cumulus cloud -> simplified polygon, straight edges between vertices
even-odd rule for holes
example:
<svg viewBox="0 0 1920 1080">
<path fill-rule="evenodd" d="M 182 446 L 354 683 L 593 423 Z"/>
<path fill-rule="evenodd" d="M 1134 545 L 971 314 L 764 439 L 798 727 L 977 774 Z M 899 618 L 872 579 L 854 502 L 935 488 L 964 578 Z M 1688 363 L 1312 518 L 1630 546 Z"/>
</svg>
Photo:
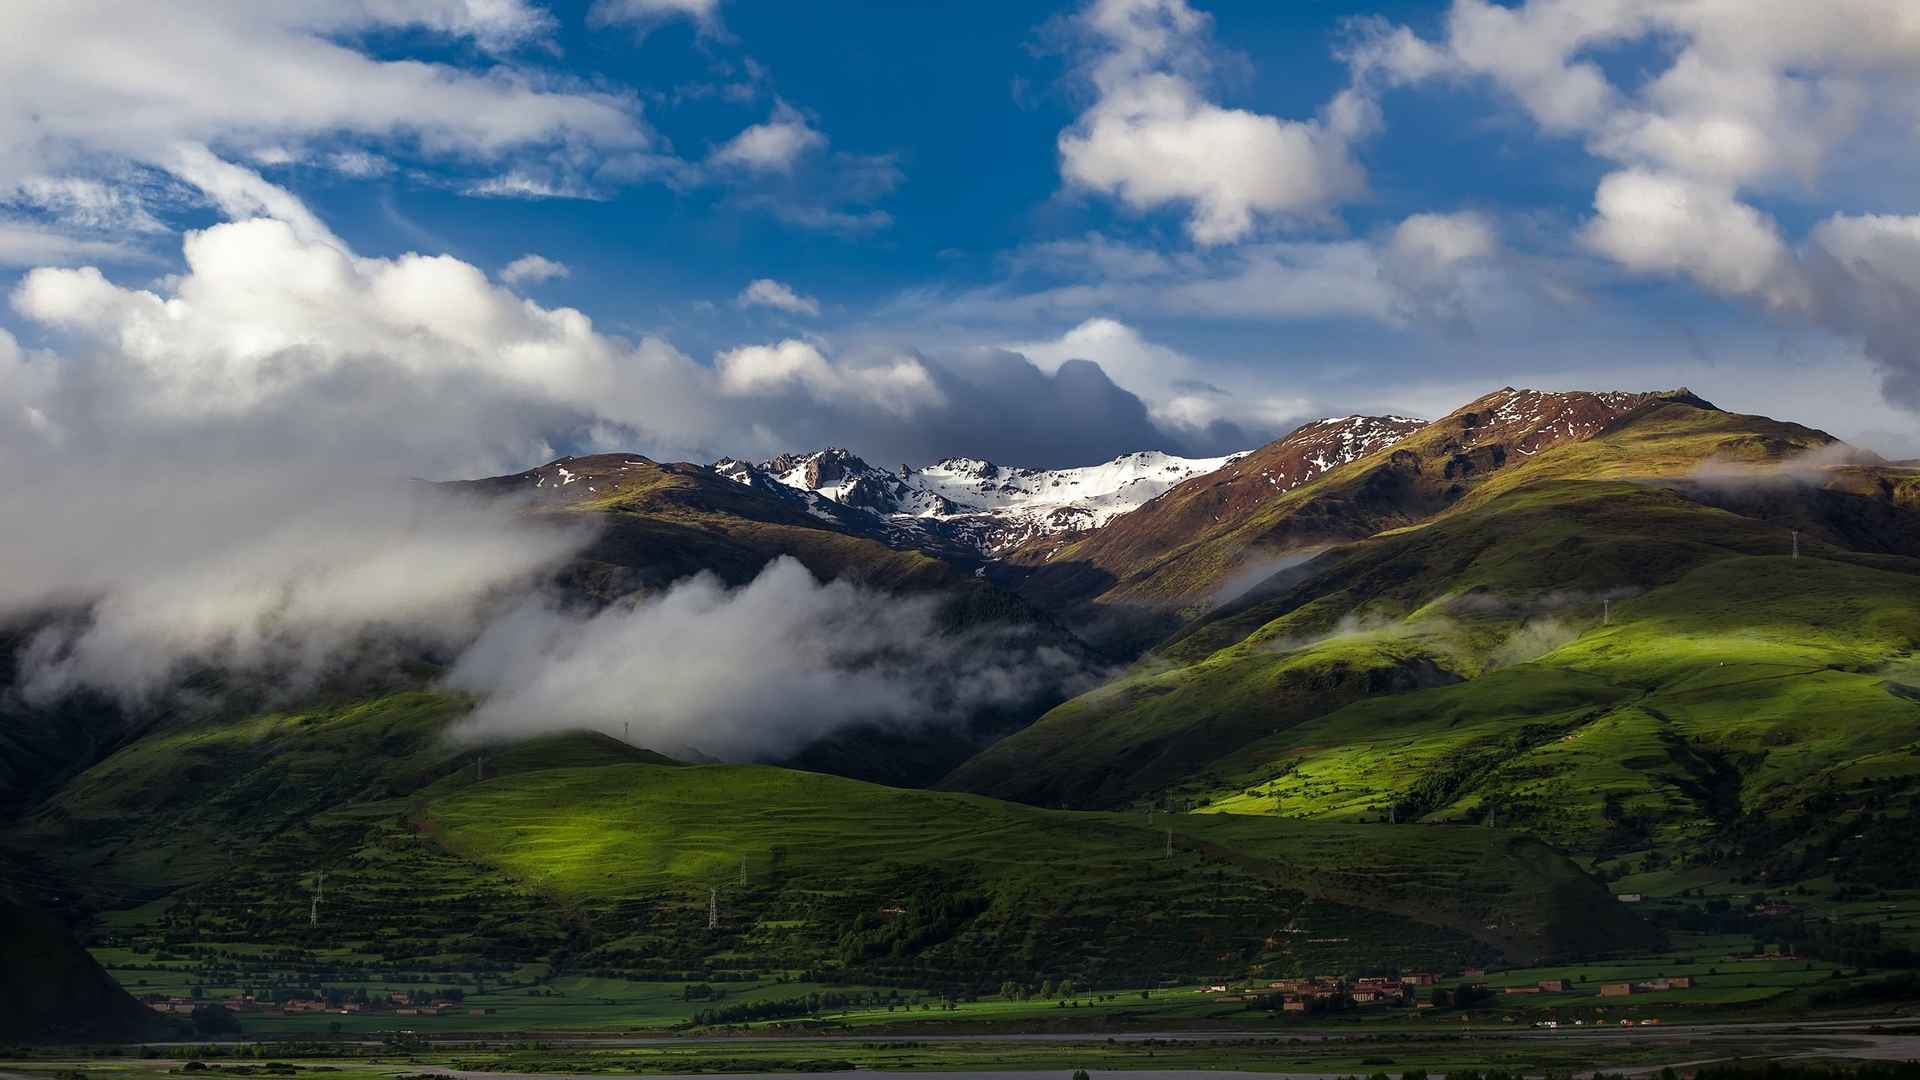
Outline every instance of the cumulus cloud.
<svg viewBox="0 0 1920 1080">
<path fill-rule="evenodd" d="M 789 285 L 773 279 L 762 278 L 751 281 L 735 301 L 742 307 L 755 306 L 771 307 L 794 315 L 819 316 L 821 306 L 814 298 L 798 293 Z"/>
<path fill-rule="evenodd" d="M 1920 338 L 1896 312 L 1910 306 L 1916 262 L 1899 215 L 1833 216 L 1793 243 L 1753 197 L 1790 188 L 1813 191 L 1836 160 L 1860 144 L 1901 145 L 1914 121 L 1904 102 L 1920 87 L 1920 13 L 1896 0 L 1848 0 L 1820 5 L 1531 0 L 1511 7 L 1482 0 L 1455 0 L 1437 42 L 1382 22 L 1370 23 L 1349 58 L 1358 79 L 1389 85 L 1439 78 L 1482 78 L 1513 98 L 1545 131 L 1583 138 L 1589 151 L 1617 167 L 1600 181 L 1582 241 L 1634 272 L 1682 275 L 1711 290 L 1803 318 L 1861 342 L 1881 368 L 1888 400 L 1920 410 Z M 1600 51 L 1647 42 L 1660 43 L 1656 72 L 1635 86 L 1616 85 L 1598 60 Z"/>
<path fill-rule="evenodd" d="M 1077 687 L 1088 675 L 1078 660 L 1054 648 L 1032 648 L 1004 628 L 945 634 L 939 627 L 936 597 L 888 597 L 842 582 L 820 583 L 798 562 L 786 557 L 770 563 L 752 583 L 732 590 L 707 574 L 688 579 L 657 595 L 637 598 L 585 615 L 533 602 L 492 623 L 455 666 L 448 682 L 484 700 L 456 734 L 479 741 L 561 730 L 598 730 L 622 736 L 630 723 L 634 742 L 670 753 L 694 752 L 729 759 L 778 758 L 844 726 L 877 723 L 899 726 L 962 722 L 980 707 L 1027 702 L 1044 693 Z"/>
<path fill-rule="evenodd" d="M 253 179 L 235 186 L 235 205 L 280 206 L 295 222 L 262 217 L 219 224 L 183 237 L 184 272 L 141 287 L 121 284 L 95 268 L 37 267 L 11 293 L 13 311 L 46 333 L 58 358 L 20 351 L 0 357 L 0 418 L 34 415 L 13 429 L 23 438 L 99 443 L 119 433 L 246 429 L 246 439 L 270 439 L 276 429 L 387 449 L 423 475 L 454 476 L 522 467 L 559 447 L 636 450 L 671 461 L 760 456 L 823 443 L 849 444 L 878 457 L 927 461 L 960 452 L 1033 465 L 1083 465 L 1142 447 L 1176 448 L 1181 441 L 1156 426 L 1138 399 L 1116 386 L 1095 365 L 1037 367 L 1025 357 L 965 350 L 843 349 L 803 340 L 741 345 L 704 364 L 660 338 L 629 339 L 607 333 L 577 309 L 541 306 L 494 282 L 479 268 L 453 257 L 410 254 L 381 259 L 356 254 L 286 193 Z"/>
<path fill-rule="evenodd" d="M 1773 222 L 1753 207 L 1740 203 L 1729 189 L 1706 182 L 1636 169 L 1605 176 L 1594 197 L 1595 216 L 1584 231 L 1586 243 L 1632 270 L 1684 274 L 1726 294 L 1756 294 L 1779 286 L 1789 254 Z"/>
<path fill-rule="evenodd" d="M 530 253 L 513 260 L 500 270 L 500 279 L 511 285 L 522 285 L 569 277 L 572 271 L 566 264 Z"/>
<path fill-rule="evenodd" d="M 867 363 L 833 363 L 811 343 L 790 339 L 773 345 L 747 346 L 725 352 L 715 359 L 722 389 L 731 395 L 757 395 L 797 389 L 820 399 L 868 404 L 894 416 L 907 416 L 921 408 L 945 403 L 929 369 L 917 357 L 901 355 L 883 356 Z"/>
<path fill-rule="evenodd" d="M 1206 66 L 1208 19 L 1183 0 L 1097 0 L 1081 15 L 1081 26 L 1097 44 L 1098 54 L 1088 73 L 1098 97 L 1058 141 L 1063 177 L 1071 184 L 1114 196 L 1141 211 L 1176 203 L 1190 208 L 1187 230 L 1195 242 L 1208 246 L 1239 241 L 1251 234 L 1261 218 L 1316 219 L 1364 191 L 1364 174 L 1348 151 L 1348 132 L 1321 120 L 1288 120 L 1247 110 L 1224 107 L 1209 100 L 1195 78 Z"/>
<path fill-rule="evenodd" d="M 716 149 L 709 160 L 717 166 L 777 173 L 790 173 L 800 158 L 825 146 L 827 141 L 824 135 L 810 126 L 804 116 L 784 103 L 776 103 L 773 115 L 767 122 L 750 126 Z"/>
</svg>

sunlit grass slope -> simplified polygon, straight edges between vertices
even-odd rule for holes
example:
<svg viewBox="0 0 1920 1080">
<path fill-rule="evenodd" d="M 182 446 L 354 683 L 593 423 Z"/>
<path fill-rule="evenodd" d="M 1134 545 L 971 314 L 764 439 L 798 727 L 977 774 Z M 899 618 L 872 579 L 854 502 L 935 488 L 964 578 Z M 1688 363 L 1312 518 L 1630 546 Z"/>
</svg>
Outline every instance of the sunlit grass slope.
<svg viewBox="0 0 1920 1080">
<path fill-rule="evenodd" d="M 839 939 L 842 962 L 864 963 L 869 941 L 894 941 L 887 926 L 911 924 L 926 904 L 963 901 L 927 931 L 918 963 L 984 972 L 1061 967 L 1087 971 L 1193 970 L 1196 939 L 1221 956 L 1287 967 L 1366 954 L 1373 962 L 1432 963 L 1440 952 L 1469 948 L 1466 937 L 1514 953 L 1597 949 L 1644 939 L 1646 933 L 1606 902 L 1606 894 L 1559 856 L 1528 840 L 1482 830 L 1320 826 L 1280 820 L 1225 821 L 1199 816 L 1081 814 L 1042 810 L 965 795 L 894 789 L 823 775 L 757 766 L 611 766 L 508 775 L 431 799 L 432 823 L 452 850 L 499 867 L 591 913 L 647 902 L 697 940 L 712 890 L 719 890 L 727 931 L 749 955 L 797 938 Z M 1273 937 L 1289 921 L 1301 918 L 1345 926 L 1351 940 L 1338 949 Z"/>
<path fill-rule="evenodd" d="M 1513 488 L 1420 527 L 1378 536 L 1325 559 L 1313 572 L 1214 613 L 1120 681 L 1069 702 L 962 767 L 948 785 L 1046 803 L 1089 805 L 1204 800 L 1213 809 L 1349 820 L 1501 821 L 1590 855 L 1681 841 L 1680 858 L 1697 856 L 1738 822 L 1800 810 L 1827 785 L 1888 782 L 1919 772 L 1920 698 L 1902 667 L 1920 642 L 1920 560 L 1853 552 L 1803 535 L 1797 560 L 1786 529 L 1650 486 L 1614 481 L 1547 480 Z M 1601 438 L 1554 453 L 1583 451 Z"/>
<path fill-rule="evenodd" d="M 1649 942 L 1652 933 L 1568 860 L 1514 834 L 1476 828 L 1357 825 L 1055 812 L 963 794 L 905 790 L 763 765 L 682 765 L 594 734 L 560 735 L 505 746 L 471 747 L 445 737 L 467 704 L 442 695 L 400 694 L 363 702 L 153 734 L 107 758 L 50 804 L 22 837 L 72 878 L 104 916 L 108 939 L 215 951 L 174 958 L 243 985 L 259 949 L 285 956 L 315 982 L 375 983 L 454 964 L 509 983 L 536 969 L 673 980 L 810 971 L 845 979 L 993 989 L 1005 978 L 1071 977 L 1109 985 L 1142 985 L 1225 972 L 1440 968 L 1496 959 L 1604 951 Z M 707 928 L 710 890 L 717 890 L 721 926 Z M 1340 928 L 1311 937 L 1283 932 L 1291 925 Z"/>
<path fill-rule="evenodd" d="M 1671 584 L 1615 603 L 1610 626 L 1587 617 L 1575 639 L 1535 660 L 1455 686 L 1357 703 L 1247 747 L 1226 762 L 1214 809 L 1353 819 L 1484 820 L 1489 815 L 1579 851 L 1597 853 L 1704 842 L 1745 816 L 1794 813 L 1822 790 L 1920 775 L 1920 705 L 1906 688 L 1905 660 L 1920 640 L 1920 581 L 1913 574 L 1806 557 L 1727 558 L 1697 568 Z"/>
</svg>

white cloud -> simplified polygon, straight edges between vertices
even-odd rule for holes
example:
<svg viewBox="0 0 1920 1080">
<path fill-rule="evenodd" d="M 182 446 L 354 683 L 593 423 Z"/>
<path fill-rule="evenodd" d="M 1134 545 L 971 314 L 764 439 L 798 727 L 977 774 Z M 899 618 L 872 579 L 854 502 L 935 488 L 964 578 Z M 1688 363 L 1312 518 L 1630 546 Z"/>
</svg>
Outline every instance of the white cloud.
<svg viewBox="0 0 1920 1080">
<path fill-rule="evenodd" d="M 813 298 L 800 294 L 784 283 L 771 279 L 755 279 L 741 293 L 735 302 L 741 306 L 767 306 L 792 314 L 818 317 L 821 305 Z"/>
<path fill-rule="evenodd" d="M 323 154 L 311 144 L 347 137 L 399 154 L 473 166 L 543 155 L 583 174 L 651 148 L 653 141 L 632 98 L 584 88 L 513 64 L 504 53 L 546 35 L 553 19 L 524 0 L 362 0 L 333 4 L 228 4 L 210 0 L 185 0 L 164 5 L 55 4 L 0 7 L 0 78 L 10 90 L 0 116 L 0 175 L 30 177 L 18 189 L 69 224 L 120 216 L 114 228 L 153 232 L 157 223 L 141 201 L 142 171 L 159 170 L 198 186 L 230 217 L 266 212 L 320 236 L 305 208 L 235 160 L 268 167 L 315 159 L 353 177 L 378 175 L 394 166 L 366 146 Z M 418 31 L 470 43 L 496 55 L 485 68 L 377 57 L 358 41 L 394 31 Z"/>
<path fill-rule="evenodd" d="M 1450 213 L 1423 213 L 1411 215 L 1396 225 L 1392 232 L 1389 247 L 1391 257 L 1402 262 L 1445 268 L 1467 260 L 1487 257 L 1496 250 L 1497 238 L 1491 225 L 1484 216 L 1473 212 Z"/>
<path fill-rule="evenodd" d="M 1181 203 L 1192 208 L 1187 229 L 1197 244 L 1212 245 L 1240 241 L 1252 233 L 1261 218 L 1318 219 L 1364 190 L 1364 174 L 1348 153 L 1346 134 L 1316 120 L 1298 122 L 1208 102 L 1190 72 L 1203 65 L 1207 18 L 1181 0 L 1096 0 L 1081 19 L 1103 51 L 1089 74 L 1099 97 L 1059 139 L 1062 174 L 1069 183 L 1112 195 L 1136 210 Z"/>
<path fill-rule="evenodd" d="M 464 190 L 465 194 L 482 197 L 517 199 L 578 199 L 593 200 L 601 197 L 597 192 L 566 180 L 558 180 L 521 170 L 515 170 L 504 174 L 489 177 L 469 185 Z"/>
<path fill-rule="evenodd" d="M 802 157 L 825 146 L 827 141 L 824 135 L 812 128 L 800 113 L 783 103 L 776 103 L 773 115 L 767 122 L 748 127 L 715 150 L 709 160 L 718 166 L 778 173 L 789 173 Z"/>
<path fill-rule="evenodd" d="M 689 18 L 704 32 L 716 32 L 719 28 L 718 15 L 722 0 L 596 0 L 588 14 L 589 25 L 596 27 L 624 24 L 636 26 L 644 32 L 661 22 L 676 18 Z"/>
<path fill-rule="evenodd" d="M 150 212 L 140 189 L 131 183 L 109 183 L 96 179 L 74 176 L 28 177 L 17 182 L 15 203 L 34 209 L 64 227 L 105 232 L 161 233 L 167 228 Z"/>
<path fill-rule="evenodd" d="M 363 151 L 341 151 L 329 155 L 327 160 L 330 167 L 343 174 L 358 178 L 369 178 L 385 175 L 393 171 L 393 164 L 379 155 Z"/>
<path fill-rule="evenodd" d="M 489 606 L 489 594 L 527 582 L 578 549 L 590 536 L 582 529 L 515 513 L 510 503 L 483 504 L 395 483 L 278 461 L 271 469 L 202 460 L 189 478 L 173 463 L 57 465 L 40 479 L 61 485 L 56 512 L 48 513 L 47 493 L 17 491 L 0 499 L 11 525 L 0 545 L 9 573 L 0 577 L 0 612 L 92 600 L 85 620 L 56 622 L 35 636 L 20 656 L 29 700 L 51 700 L 84 685 L 106 690 L 131 706 L 144 703 L 179 679 L 184 665 L 216 665 L 230 674 L 266 680 L 281 694 L 297 693 L 355 660 L 386 668 L 410 646 L 458 647 L 476 632 Z M 114 481 L 108 489 L 87 484 L 87 476 Z"/>
<path fill-rule="evenodd" d="M 537 254 L 529 253 L 514 260 L 503 267 L 499 274 L 500 279 L 510 285 L 521 285 L 568 277 L 572 273 L 566 264 L 545 258 Z"/>
<path fill-rule="evenodd" d="M 12 267 L 71 264 L 93 261 L 123 261 L 149 259 L 150 255 L 138 248 L 117 240 L 104 240 L 33 222 L 0 220 L 0 266 Z"/>
<path fill-rule="evenodd" d="M 1515 6 L 1455 0 L 1438 43 L 1420 42 L 1405 30 L 1378 24 L 1349 60 L 1370 78 L 1405 82 L 1442 76 L 1485 78 L 1513 97 L 1546 132 L 1583 136 L 1590 152 L 1618 166 L 1600 181 L 1582 241 L 1631 271 L 1684 276 L 1722 295 L 1751 299 L 1775 311 L 1794 312 L 1863 343 L 1884 369 L 1888 397 L 1920 409 L 1920 337 L 1887 314 L 1913 302 L 1912 255 L 1896 216 L 1833 219 L 1813 230 L 1797 250 L 1752 197 L 1786 191 L 1803 198 L 1818 190 L 1826 170 L 1862 145 L 1896 149 L 1909 143 L 1915 117 L 1909 103 L 1920 90 L 1920 9 L 1899 0 L 1836 0 L 1832 3 L 1624 0 L 1530 0 Z M 1596 57 L 1600 50 L 1647 42 L 1657 44 L 1654 74 L 1636 85 L 1614 85 Z"/>
<path fill-rule="evenodd" d="M 1588 245 L 1635 271 L 1685 274 L 1724 294 L 1760 294 L 1778 284 L 1789 256 L 1774 224 L 1757 210 L 1738 201 L 1730 190 L 1706 182 L 1636 169 L 1609 174 L 1598 187 L 1594 203 L 1596 213 L 1582 236 Z"/>
<path fill-rule="evenodd" d="M 517 147 L 559 142 L 625 147 L 646 145 L 648 136 L 628 102 L 603 94 L 545 88 L 538 77 L 508 66 L 472 71 L 410 60 L 380 60 L 340 42 L 357 33 L 417 28 L 496 46 L 524 39 L 547 26 L 547 16 L 517 0 L 477 3 L 443 0 L 404 5 L 379 0 L 327 5 L 189 3 L 119 6 L 64 4 L 7 7 L 0 15 L 0 71 L 10 89 L 9 107 L 0 116 L 0 163 L 13 173 L 49 171 L 20 166 L 102 153 L 162 164 L 179 144 L 274 147 L 292 140 L 346 133 L 410 141 L 428 153 L 498 154 Z"/>
<path fill-rule="evenodd" d="M 1016 252 L 1007 262 L 1015 272 L 1013 280 L 949 297 L 921 294 L 904 297 L 891 317 L 906 320 L 947 317 L 975 322 L 1083 319 L 1113 312 L 1160 316 L 1261 321 L 1344 320 L 1403 326 L 1434 318 L 1457 324 L 1470 308 L 1493 303 L 1528 286 L 1510 276 L 1493 222 L 1476 212 L 1414 214 L 1374 237 L 1344 240 L 1256 242 L 1195 252 L 1173 253 L 1121 243 L 1101 236 L 1045 243 Z M 1029 279 L 1038 277 L 1048 282 L 1036 288 Z"/>
<path fill-rule="evenodd" d="M 483 704 L 455 733 L 472 740 L 512 738 L 558 730 L 594 729 L 626 736 L 668 753 L 696 752 L 731 759 L 785 755 L 830 732 L 858 722 L 918 726 L 965 714 L 984 705 L 1016 703 L 1087 678 L 1081 664 L 1056 648 L 1034 648 L 1008 630 L 943 632 L 934 597 L 889 597 L 842 582 L 819 583 L 799 562 L 785 556 L 772 562 L 750 583 L 731 590 L 709 575 L 692 577 L 655 596 L 638 598 L 583 617 L 534 602 L 493 623 L 457 664 L 449 682 L 483 697 Z"/>
<path fill-rule="evenodd" d="M 198 187 L 231 219 L 264 217 L 283 222 L 303 241 L 322 243 L 344 250 L 344 244 L 292 193 L 266 180 L 254 171 L 221 159 L 202 145 L 178 144 L 167 156 L 166 167 L 182 179 Z"/>
<path fill-rule="evenodd" d="M 565 409 L 647 431 L 667 446 L 690 446 L 713 430 L 714 416 L 698 402 L 715 394 L 707 370 L 656 339 L 632 344 L 597 333 L 588 318 L 570 309 L 540 307 L 490 283 L 478 268 L 446 256 L 357 257 L 330 235 L 315 237 L 274 218 L 256 218 L 186 234 L 183 249 L 188 271 L 159 292 L 116 286 L 95 269 L 34 269 L 12 295 L 18 314 L 65 335 L 81 349 L 61 370 L 89 393 L 43 403 L 52 417 L 90 428 L 199 425 L 300 406 L 302 396 L 345 376 L 400 379 L 426 386 L 442 379 L 477 380 L 491 394 L 523 401 L 529 421 L 539 422 L 541 408 Z M 456 409 L 444 430 L 422 426 L 419 435 L 439 444 L 435 458 L 469 461 L 526 453 L 532 429 L 460 432 Z"/>
<path fill-rule="evenodd" d="M 942 403 L 943 397 L 927 368 L 915 357 L 899 355 L 886 357 L 858 366 L 832 362 L 811 343 L 790 339 L 771 345 L 744 346 L 721 354 L 715 362 L 723 391 L 737 395 L 773 394 L 797 387 L 820 399 L 862 403 L 899 416 Z"/>
<path fill-rule="evenodd" d="M 16 350 L 0 357 L 0 452 L 49 452 L 54 443 L 124 446 L 131 440 L 338 444 L 358 462 L 369 456 L 430 476 L 522 467 L 562 441 L 685 459 L 772 453 L 838 439 L 889 457 L 957 452 L 1028 454 L 1042 464 L 1079 463 L 1162 440 L 1101 376 L 1076 376 L 1071 386 L 1057 385 L 1023 359 L 994 365 L 991 377 L 895 348 L 830 355 L 821 344 L 799 341 L 744 345 L 703 365 L 659 338 L 626 339 L 607 334 L 578 310 L 535 304 L 458 258 L 412 254 L 379 259 L 355 254 L 337 238 L 271 218 L 255 218 L 188 233 L 182 243 L 186 271 L 141 288 L 117 283 L 94 267 L 33 269 L 11 294 L 13 311 L 55 342 L 58 360 Z M 1011 409 L 1052 415 L 999 426 Z"/>
</svg>

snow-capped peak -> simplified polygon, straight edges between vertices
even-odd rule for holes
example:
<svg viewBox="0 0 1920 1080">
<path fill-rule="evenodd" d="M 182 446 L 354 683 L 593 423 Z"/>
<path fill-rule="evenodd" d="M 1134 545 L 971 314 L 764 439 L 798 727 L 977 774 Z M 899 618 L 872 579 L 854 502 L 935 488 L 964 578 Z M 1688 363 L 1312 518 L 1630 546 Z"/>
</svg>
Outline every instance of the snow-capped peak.
<svg viewBox="0 0 1920 1080">
<path fill-rule="evenodd" d="M 1095 528 L 1139 506 L 1186 479 L 1219 469 L 1241 455 L 1189 459 L 1154 451 L 1133 452 L 1098 465 L 1060 469 L 1009 468 L 981 459 L 949 458 L 918 469 L 903 464 L 897 472 L 874 467 L 845 449 L 831 447 L 809 453 L 782 455 L 758 466 L 754 471 L 792 489 L 814 493 L 848 508 L 865 510 L 897 526 L 959 542 L 993 556 L 1037 535 Z M 746 483 L 745 464 L 729 459 L 714 465 L 722 474 Z"/>
</svg>

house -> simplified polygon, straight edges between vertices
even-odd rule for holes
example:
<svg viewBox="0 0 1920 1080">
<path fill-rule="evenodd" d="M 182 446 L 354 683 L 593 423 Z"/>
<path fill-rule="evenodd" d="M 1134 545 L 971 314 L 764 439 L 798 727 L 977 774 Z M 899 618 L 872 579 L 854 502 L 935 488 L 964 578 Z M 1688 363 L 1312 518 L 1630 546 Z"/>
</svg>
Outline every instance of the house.
<svg viewBox="0 0 1920 1080">
<path fill-rule="evenodd" d="M 1644 895 L 1640 893 L 1624 893 L 1616 895 L 1616 900 L 1621 903 L 1634 904 L 1641 903 L 1644 899 Z"/>
<path fill-rule="evenodd" d="M 1297 1012 L 1302 1013 L 1306 1012 L 1308 1007 L 1305 1001 L 1297 999 L 1285 1001 L 1282 1007 L 1284 1012 Z"/>
<path fill-rule="evenodd" d="M 1569 988 L 1566 979 L 1543 979 L 1538 982 L 1537 987 L 1542 992 L 1565 992 Z"/>
<path fill-rule="evenodd" d="M 1482 976 L 1486 973 L 1482 968 L 1465 968 L 1462 974 L 1465 978 L 1472 978 Z"/>
<path fill-rule="evenodd" d="M 1600 993 L 1602 997 L 1612 997 L 1629 996 L 1634 993 L 1634 984 L 1623 982 L 1621 983 L 1611 983 L 1601 984 Z"/>
<path fill-rule="evenodd" d="M 1403 976 L 1403 981 L 1419 986 L 1425 987 L 1434 985 L 1436 981 L 1436 976 L 1430 973 L 1416 973 Z"/>
<path fill-rule="evenodd" d="M 1537 994 L 1543 991 L 1539 985 L 1518 985 L 1516 986 L 1508 986 L 1503 988 L 1505 994 L 1510 995 L 1518 995 Z"/>
<path fill-rule="evenodd" d="M 470 1015 L 493 1015 L 496 1009 L 489 1007 L 481 1008 L 480 1006 L 469 1009 Z"/>
<path fill-rule="evenodd" d="M 1689 989 L 1693 987 L 1693 979 L 1689 976 L 1677 976 L 1652 979 L 1639 984 L 1640 989 L 1652 991 L 1661 991 L 1675 989 Z"/>
</svg>

